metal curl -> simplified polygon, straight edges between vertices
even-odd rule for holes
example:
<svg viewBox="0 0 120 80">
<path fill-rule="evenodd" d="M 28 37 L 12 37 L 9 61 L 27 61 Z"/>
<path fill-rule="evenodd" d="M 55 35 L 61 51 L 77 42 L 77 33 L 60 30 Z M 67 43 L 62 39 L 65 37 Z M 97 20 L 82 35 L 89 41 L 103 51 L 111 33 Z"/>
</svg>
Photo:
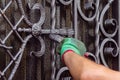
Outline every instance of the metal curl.
<svg viewBox="0 0 120 80">
<path fill-rule="evenodd" d="M 100 56 L 103 63 L 107 68 L 108 66 L 106 62 L 103 54 L 104 53 L 103 50 L 104 52 L 104 47 L 107 42 L 113 42 L 116 46 L 117 50 L 116 54 L 112 53 L 113 57 L 114 57 L 118 56 L 119 52 L 119 48 L 115 40 L 110 38 L 107 38 L 103 40 L 100 47 Z"/>
<path fill-rule="evenodd" d="M 77 7 L 80 14 L 82 18 L 86 21 L 93 21 L 96 17 L 99 9 L 98 9 L 100 1 L 101 0 L 97 0 L 95 4 L 95 12 L 93 16 L 89 18 L 86 16 L 85 15 L 82 11 L 81 6 L 80 8 L 81 4 L 81 0 L 77 0 L 78 2 L 77 3 Z"/>
<path fill-rule="evenodd" d="M 39 20 L 36 24 L 38 24 L 38 26 L 40 26 L 44 23 L 45 19 L 45 10 L 41 4 L 37 3 L 35 4 L 34 5 L 31 10 L 38 10 L 36 9 L 40 10 L 40 12 L 41 16 Z"/>
<path fill-rule="evenodd" d="M 24 15 L 24 19 L 29 26 L 32 26 L 34 24 L 31 22 L 30 21 L 27 17 L 23 8 L 22 1 L 20 0 L 16 0 L 17 3 L 22 15 Z"/>
<path fill-rule="evenodd" d="M 98 61 L 95 55 L 89 52 L 86 52 L 85 55 L 87 57 L 92 57 L 97 64 L 98 62 Z"/>
<path fill-rule="evenodd" d="M 56 79 L 54 80 L 60 80 L 60 77 L 63 72 L 68 71 L 68 68 L 66 67 L 62 67 L 58 72 L 56 76 Z"/>
<path fill-rule="evenodd" d="M 114 19 L 113 23 L 115 27 L 116 25 L 116 27 L 115 31 L 111 34 L 107 33 L 104 29 L 103 24 L 103 19 L 105 15 L 105 14 L 110 7 L 110 4 L 112 4 L 113 0 L 109 2 L 105 7 L 101 13 L 100 18 L 100 26 L 101 30 L 106 37 L 114 37 L 116 35 L 118 28 L 117 23 L 115 19 Z"/>
<path fill-rule="evenodd" d="M 38 22 L 33 24 L 32 29 L 33 36 L 34 35 L 39 35 L 40 33 L 41 27 L 43 24 L 45 20 L 45 10 L 41 4 L 37 3 L 35 4 L 34 5 L 31 10 L 32 11 L 36 10 L 40 10 L 41 16 Z"/>
<path fill-rule="evenodd" d="M 40 57 L 44 55 L 45 53 L 45 43 L 42 37 L 40 36 L 36 39 L 38 39 L 41 45 L 41 47 L 40 51 L 34 52 L 36 51 L 32 51 L 30 55 L 32 54 L 36 56 L 36 57 Z"/>
<path fill-rule="evenodd" d="M 29 9 L 31 9 L 35 3 L 36 2 L 34 2 L 31 0 L 25 0 L 27 1 L 27 5 Z"/>
<path fill-rule="evenodd" d="M 64 5 L 68 5 L 71 4 L 73 0 L 66 1 L 62 0 L 58 0 Z"/>
<path fill-rule="evenodd" d="M 39 21 L 37 22 L 39 23 L 35 23 L 39 26 L 42 25 L 44 23 L 45 17 L 45 11 L 41 4 L 37 3 L 35 5 L 34 3 L 32 10 L 39 9 L 40 9 L 41 15 L 41 17 Z M 33 26 L 35 24 L 31 22 L 30 23 L 30 19 L 29 21 L 26 15 L 22 5 L 22 1 L 21 0 L 17 0 L 18 6 L 19 7 L 22 14 L 23 16 L 24 14 L 24 19 L 29 26 Z"/>
</svg>

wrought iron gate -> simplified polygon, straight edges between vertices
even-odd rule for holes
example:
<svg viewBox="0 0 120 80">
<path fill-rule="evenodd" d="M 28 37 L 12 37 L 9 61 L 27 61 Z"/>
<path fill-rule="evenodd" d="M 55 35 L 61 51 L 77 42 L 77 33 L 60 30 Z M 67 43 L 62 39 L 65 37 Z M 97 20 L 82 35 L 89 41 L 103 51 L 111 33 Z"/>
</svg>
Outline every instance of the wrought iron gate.
<svg viewBox="0 0 120 80">
<path fill-rule="evenodd" d="M 0 80 L 71 80 L 72 78 L 69 73 L 68 69 L 61 63 L 60 56 L 56 53 L 55 49 L 62 37 L 72 37 L 77 38 L 85 43 L 87 47 L 87 51 L 92 52 L 89 54 L 89 58 L 95 61 L 96 63 L 105 65 L 107 67 L 111 68 L 115 70 L 120 70 L 120 60 L 119 62 L 120 57 L 119 53 L 120 39 L 120 35 L 119 37 L 120 31 L 119 23 L 120 19 L 119 17 L 120 15 L 119 9 L 120 1 L 118 0 L 0 0 Z"/>
</svg>

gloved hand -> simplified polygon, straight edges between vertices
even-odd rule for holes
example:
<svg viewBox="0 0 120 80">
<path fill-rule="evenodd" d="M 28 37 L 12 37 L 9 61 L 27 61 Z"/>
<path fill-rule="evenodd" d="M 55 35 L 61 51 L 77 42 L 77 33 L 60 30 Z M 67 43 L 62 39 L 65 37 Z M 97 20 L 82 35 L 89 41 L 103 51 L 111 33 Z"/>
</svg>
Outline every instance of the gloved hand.
<svg viewBox="0 0 120 80">
<path fill-rule="evenodd" d="M 76 53 L 82 56 L 83 56 L 86 51 L 86 47 L 85 47 L 84 43 L 76 39 L 72 38 L 64 38 L 58 47 L 57 50 L 61 56 L 61 58 L 66 51 L 71 50 Z"/>
</svg>

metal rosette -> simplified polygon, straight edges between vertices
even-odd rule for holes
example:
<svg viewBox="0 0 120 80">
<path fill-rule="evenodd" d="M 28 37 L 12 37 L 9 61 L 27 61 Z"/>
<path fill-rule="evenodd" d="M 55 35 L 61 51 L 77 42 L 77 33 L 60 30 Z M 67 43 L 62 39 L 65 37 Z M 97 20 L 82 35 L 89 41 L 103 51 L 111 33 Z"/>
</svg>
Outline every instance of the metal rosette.
<svg viewBox="0 0 120 80">
<path fill-rule="evenodd" d="M 86 21 L 90 21 L 91 22 L 92 20 L 93 22 L 96 17 L 99 9 L 97 8 L 99 8 L 100 0 L 96 0 L 95 2 L 93 1 L 88 1 L 87 4 L 86 2 L 84 7 L 86 11 L 87 10 L 94 12 L 91 16 L 86 16 L 85 13 L 83 13 L 81 5 L 81 0 L 77 0 L 77 8 L 79 12 L 79 13 L 84 20 Z"/>
<path fill-rule="evenodd" d="M 22 14 L 23 16 L 24 14 L 24 19 L 26 22 L 31 28 L 23 28 L 25 29 L 19 28 L 18 31 L 23 32 L 21 31 L 26 32 L 32 32 L 33 36 L 37 38 L 35 39 L 38 39 L 39 43 L 40 41 L 41 47 L 40 51 L 34 52 L 36 51 L 31 51 L 31 54 L 35 55 L 37 57 L 41 57 L 45 52 L 45 43 L 41 36 L 40 35 L 41 31 L 40 33 L 43 24 L 45 20 L 45 11 L 43 7 L 40 3 L 36 3 L 32 6 L 30 10 L 31 10 L 31 12 L 35 13 L 35 11 L 39 11 L 41 15 L 40 14 L 40 19 L 35 23 L 33 23 L 29 20 L 28 19 L 26 16 L 25 12 L 22 5 L 22 1 L 21 0 L 17 0 L 20 10 Z M 34 15 L 36 14 L 33 14 L 30 16 Z"/>
<path fill-rule="evenodd" d="M 33 50 L 33 54 L 37 57 L 41 57 L 45 52 L 45 43 L 41 36 L 40 35 L 40 31 L 45 20 L 45 11 L 41 4 L 37 3 L 35 4 L 34 5 L 31 10 L 31 11 L 34 10 L 32 11 L 37 10 L 39 10 L 41 14 L 41 16 L 38 22 L 33 24 L 32 29 L 32 33 L 39 41 L 41 45 L 41 47 L 40 51 L 34 52 Z"/>
</svg>

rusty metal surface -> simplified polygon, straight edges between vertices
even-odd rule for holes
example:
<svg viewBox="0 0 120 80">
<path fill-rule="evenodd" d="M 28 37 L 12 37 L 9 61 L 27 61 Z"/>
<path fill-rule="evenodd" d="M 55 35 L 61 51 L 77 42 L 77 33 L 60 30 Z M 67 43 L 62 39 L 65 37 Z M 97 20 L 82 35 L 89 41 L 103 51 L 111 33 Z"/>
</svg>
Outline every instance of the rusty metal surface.
<svg viewBox="0 0 120 80">
<path fill-rule="evenodd" d="M 32 72 L 31 68 L 34 67 L 31 65 L 35 65 L 37 66 L 37 70 L 39 66 L 43 72 L 41 71 L 34 70 L 38 72 L 37 76 L 42 76 L 37 80 L 46 80 L 45 75 L 43 74 L 47 74 L 45 71 L 43 66 L 42 67 L 34 63 L 39 59 L 44 63 L 37 62 L 41 64 L 39 65 L 45 65 L 44 61 L 42 56 L 49 55 L 51 56 L 50 64 L 49 68 L 52 72 L 48 72 L 49 75 L 52 75 L 48 78 L 51 80 L 71 80 L 72 78 L 69 73 L 69 72 L 68 68 L 64 66 L 61 62 L 60 57 L 56 52 L 55 49 L 59 41 L 60 42 L 63 38 L 64 37 L 72 37 L 77 38 L 81 40 L 86 44 L 88 51 L 92 52 L 93 53 L 88 53 L 88 56 L 93 58 L 93 59 L 96 63 L 101 64 L 101 63 L 107 67 L 111 68 L 115 67 L 114 62 L 113 60 L 115 60 L 119 63 L 115 63 L 117 66 L 116 70 L 119 70 L 120 66 L 119 61 L 120 57 L 119 56 L 119 34 L 120 30 L 119 25 L 119 13 L 117 9 L 119 5 L 118 3 L 120 3 L 118 0 L 106 0 L 104 1 L 98 0 L 50 0 L 52 1 L 46 0 L 39 0 L 35 1 L 29 0 L 23 1 L 25 0 L 8 0 L 6 3 L 6 0 L 1 0 L 0 3 L 0 26 L 1 24 L 0 33 L 1 33 L 0 38 L 0 58 L 2 67 L 0 67 L 0 79 L 7 80 L 13 80 L 21 62 L 23 57 L 25 53 L 25 49 L 27 48 L 27 44 L 31 44 L 33 48 L 36 44 L 32 41 L 29 40 L 33 38 L 35 39 L 34 41 L 40 43 L 38 44 L 36 45 L 40 48 L 39 51 L 37 46 L 37 51 L 32 50 L 28 53 L 30 57 L 28 58 L 31 58 L 29 64 L 31 64 L 29 67 L 31 72 Z M 48 47 L 48 43 L 50 44 L 49 48 L 50 52 L 49 51 L 47 55 L 46 48 Z M 15 10 L 13 12 L 9 14 L 11 8 Z M 27 77 L 29 77 L 33 75 L 32 73 L 28 73 L 31 75 Z M 50 38 L 49 42 L 45 41 Z M 5 25 L 2 25 L 2 22 L 4 22 Z M 27 78 L 27 79 L 32 80 L 31 78 Z M 116 10 L 113 10 L 115 6 Z M 19 14 L 19 17 L 18 15 L 16 16 L 15 14 Z M 14 17 L 14 19 L 12 18 L 10 17 Z M 17 44 L 17 46 L 14 45 Z M 112 5 L 115 4 L 117 5 Z"/>
</svg>

